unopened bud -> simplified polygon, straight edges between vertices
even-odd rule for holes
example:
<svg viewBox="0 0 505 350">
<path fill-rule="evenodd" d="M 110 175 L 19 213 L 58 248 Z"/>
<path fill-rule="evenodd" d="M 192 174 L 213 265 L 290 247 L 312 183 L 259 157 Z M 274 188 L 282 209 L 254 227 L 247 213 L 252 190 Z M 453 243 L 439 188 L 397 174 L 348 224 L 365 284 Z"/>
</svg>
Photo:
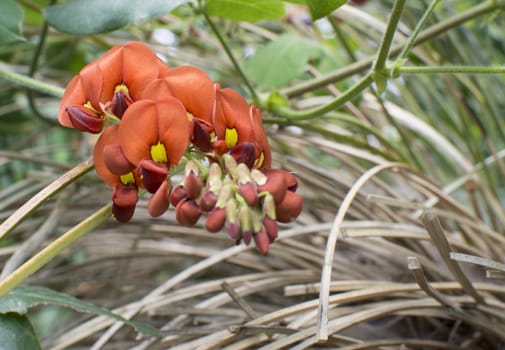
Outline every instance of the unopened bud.
<svg viewBox="0 0 505 350">
<path fill-rule="evenodd" d="M 276 205 L 276 216 L 278 221 L 284 223 L 288 223 L 294 220 L 301 213 L 303 205 L 303 201 L 302 197 L 288 190 L 282 202 Z"/>
<path fill-rule="evenodd" d="M 253 183 L 251 182 L 247 182 L 249 183 L 244 183 L 239 185 L 239 190 L 241 195 L 247 203 L 249 206 L 254 207 L 258 204 L 258 196 L 257 191 Z"/>
<path fill-rule="evenodd" d="M 196 224 L 202 213 L 201 209 L 195 201 L 191 199 L 183 199 L 176 207 L 176 220 L 181 224 L 187 226 L 192 226 Z"/>
<path fill-rule="evenodd" d="M 99 116 L 98 113 L 84 106 L 69 106 L 66 110 L 74 127 L 78 130 L 92 133 L 96 134 L 101 132 L 103 128 L 104 123 L 104 119 Z"/>
<path fill-rule="evenodd" d="M 254 240 L 257 248 L 259 252 L 263 255 L 267 255 L 269 250 L 269 244 L 270 242 L 267 233 L 263 230 L 260 231 L 254 234 Z"/>
<path fill-rule="evenodd" d="M 263 199 L 263 204 L 262 208 L 264 215 L 265 215 L 270 218 L 275 220 L 276 218 L 276 209 L 274 197 L 269 193 L 267 192 Z"/>
<path fill-rule="evenodd" d="M 195 173 L 191 171 L 190 173 L 185 176 L 184 181 L 184 189 L 186 192 L 188 197 L 192 199 L 194 199 L 198 197 L 199 196 L 202 189 L 202 183 L 200 179 Z"/>
<path fill-rule="evenodd" d="M 268 236 L 270 242 L 273 242 L 278 236 L 278 226 L 276 220 L 268 217 L 264 217 L 263 220 L 263 225 Z"/>
<path fill-rule="evenodd" d="M 152 217 L 158 217 L 165 213 L 169 207 L 168 181 L 164 181 L 159 187 L 157 191 L 152 195 L 148 202 L 147 208 L 149 213 Z"/>
<path fill-rule="evenodd" d="M 237 177 L 237 163 L 233 157 L 227 154 L 224 154 L 223 157 L 225 167 L 234 179 L 235 178 Z"/>
<path fill-rule="evenodd" d="M 208 175 L 207 183 L 210 190 L 213 194 L 217 195 L 219 192 L 221 188 L 222 184 L 222 171 L 219 165 L 219 164 L 214 162 L 210 164 Z"/>
<path fill-rule="evenodd" d="M 174 207 L 177 206 L 180 201 L 184 199 L 188 198 L 187 194 L 185 190 L 182 185 L 179 185 L 172 189 L 170 196 L 170 201 L 171 203 Z"/>
<path fill-rule="evenodd" d="M 205 226 L 208 232 L 214 233 L 220 231 L 224 226 L 226 219 L 226 210 L 223 208 L 215 208 L 209 215 L 207 218 Z"/>
<path fill-rule="evenodd" d="M 273 172 L 267 174 L 267 180 L 265 184 L 258 187 L 258 192 L 268 192 L 273 196 L 275 203 L 280 203 L 283 199 L 286 193 L 288 188 L 284 174 L 280 172 Z"/>
<path fill-rule="evenodd" d="M 250 172 L 251 177 L 257 186 L 260 186 L 265 184 L 267 180 L 267 176 L 264 173 L 257 169 L 252 169 Z"/>
</svg>

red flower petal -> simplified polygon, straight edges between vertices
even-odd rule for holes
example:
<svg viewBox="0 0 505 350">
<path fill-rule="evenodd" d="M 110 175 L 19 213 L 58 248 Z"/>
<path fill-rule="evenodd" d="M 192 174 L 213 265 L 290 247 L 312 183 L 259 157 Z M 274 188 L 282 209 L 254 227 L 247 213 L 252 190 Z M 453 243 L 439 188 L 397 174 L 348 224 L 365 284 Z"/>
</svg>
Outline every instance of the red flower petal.
<svg viewBox="0 0 505 350">
<path fill-rule="evenodd" d="M 104 158 L 104 149 L 106 145 L 113 144 L 117 144 L 119 141 L 119 130 L 118 125 L 114 125 L 105 129 L 98 139 L 94 149 L 94 153 L 93 155 L 95 170 L 100 178 L 109 185 L 113 186 L 120 183 L 120 177 L 109 170 L 105 163 Z"/>
<path fill-rule="evenodd" d="M 260 154 L 257 155 L 257 163 L 255 166 L 262 169 L 269 169 L 271 166 L 271 162 L 272 158 L 271 151 L 267 136 L 264 129 L 262 121 L 262 115 L 261 111 L 254 105 L 250 107 L 250 111 L 249 116 L 253 127 L 254 133 L 254 139 L 259 147 Z"/>
<path fill-rule="evenodd" d="M 149 214 L 153 217 L 158 217 L 165 213 L 169 207 L 168 183 L 167 181 L 164 181 L 159 187 L 156 192 L 152 195 L 148 202 L 148 210 Z"/>
<path fill-rule="evenodd" d="M 287 191 L 285 196 L 282 202 L 276 205 L 276 216 L 278 221 L 283 223 L 287 223 L 291 222 L 296 219 L 301 212 L 303 205 L 303 201 L 302 197 L 290 191 Z"/>
<path fill-rule="evenodd" d="M 146 100 L 135 102 L 126 110 L 119 127 L 120 143 L 126 156 L 132 163 L 137 165 L 144 159 L 151 159 L 151 147 L 161 142 L 165 150 L 168 164 L 177 164 L 184 153 L 189 142 L 188 138 L 189 132 L 189 124 L 187 120 L 186 112 L 180 102 L 172 97 L 167 97 L 165 100 L 156 102 L 150 100 Z"/>
<path fill-rule="evenodd" d="M 249 113 L 250 106 L 244 98 L 236 91 L 230 88 L 220 89 L 218 84 L 216 84 L 216 105 L 213 123 L 218 139 L 224 140 L 226 135 L 226 129 L 236 129 L 238 136 L 237 143 L 253 140 L 254 133 Z"/>
</svg>

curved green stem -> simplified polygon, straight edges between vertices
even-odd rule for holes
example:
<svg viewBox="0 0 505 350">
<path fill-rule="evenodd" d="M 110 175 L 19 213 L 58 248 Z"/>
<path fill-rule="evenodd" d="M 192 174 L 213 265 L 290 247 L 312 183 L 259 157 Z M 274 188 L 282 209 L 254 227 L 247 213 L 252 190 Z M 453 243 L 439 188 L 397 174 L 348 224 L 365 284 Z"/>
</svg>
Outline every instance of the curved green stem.
<svg viewBox="0 0 505 350">
<path fill-rule="evenodd" d="M 254 101 L 254 103 L 259 104 L 259 99 L 251 83 L 245 74 L 243 70 L 234 56 L 228 44 L 225 39 L 222 35 L 217 27 L 213 22 L 207 12 L 205 8 L 203 8 L 202 11 L 205 19 L 216 36 L 221 44 L 230 60 L 237 71 L 241 77 L 250 93 Z"/>
<path fill-rule="evenodd" d="M 99 210 L 62 235 L 26 262 L 0 282 L 0 297 L 1 297 L 24 282 L 26 279 L 37 271 L 62 251 L 84 235 L 92 230 L 111 217 L 111 204 L 108 204 Z"/>
<path fill-rule="evenodd" d="M 364 76 L 361 80 L 347 90 L 332 101 L 324 105 L 307 110 L 297 111 L 291 109 L 283 106 L 274 105 L 271 109 L 272 112 L 277 115 L 289 119 L 296 120 L 313 119 L 340 107 L 367 88 L 373 82 L 372 73 L 370 72 Z"/>
<path fill-rule="evenodd" d="M 4 63 L 0 62 L 0 78 L 10 81 L 18 85 L 37 91 L 50 95 L 57 97 L 62 97 L 65 91 L 63 88 L 40 81 L 18 73 L 14 72 Z"/>
<path fill-rule="evenodd" d="M 504 7 L 503 3 L 495 0 L 487 0 L 478 5 L 434 25 L 421 32 L 413 44 L 413 47 L 425 42 L 445 32 L 450 29 L 458 26 L 467 21 L 489 13 Z M 288 97 L 294 97 L 313 90 L 317 89 L 344 79 L 356 74 L 360 73 L 371 67 L 374 61 L 375 57 L 370 57 L 363 60 L 347 66 L 344 68 L 320 77 L 309 80 L 282 90 L 280 92 Z M 390 57 L 400 53 L 404 46 L 404 44 L 392 46 L 390 53 Z"/>
</svg>

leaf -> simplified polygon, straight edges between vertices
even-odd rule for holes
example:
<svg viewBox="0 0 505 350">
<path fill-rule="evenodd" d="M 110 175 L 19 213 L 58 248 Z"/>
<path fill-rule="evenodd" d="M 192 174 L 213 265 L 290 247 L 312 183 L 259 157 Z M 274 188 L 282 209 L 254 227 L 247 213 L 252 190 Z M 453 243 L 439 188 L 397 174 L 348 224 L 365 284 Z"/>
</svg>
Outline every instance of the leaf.
<svg viewBox="0 0 505 350">
<path fill-rule="evenodd" d="M 319 44 L 292 34 L 283 34 L 260 49 L 251 57 L 245 62 L 244 69 L 246 74 L 249 78 L 257 83 L 260 88 L 267 89 L 277 88 L 283 86 L 304 73 L 308 59 L 320 57 L 322 54 L 322 50 Z"/>
<path fill-rule="evenodd" d="M 297 4 L 307 5 L 306 4 L 306 0 L 283 0 L 286 2 Z"/>
<path fill-rule="evenodd" d="M 0 299 L 0 314 L 12 313 L 25 314 L 29 308 L 40 305 L 52 304 L 70 308 L 80 312 L 87 312 L 109 317 L 122 322 L 132 327 L 142 333 L 155 336 L 160 336 L 160 332 L 157 329 L 146 324 L 127 320 L 121 316 L 108 310 L 78 299 L 67 294 L 58 292 L 44 287 L 36 286 L 21 286 L 16 289 L 8 293 Z"/>
<path fill-rule="evenodd" d="M 336 9 L 345 4 L 348 0 L 306 0 L 308 6 L 313 20 L 319 19 L 328 15 Z"/>
<path fill-rule="evenodd" d="M 181 5 L 189 2 L 192 0 L 79 0 L 73 0 L 65 4 L 50 6 L 44 9 L 44 15 L 48 23 L 59 31 L 71 34 L 94 34 L 112 31 L 120 28 L 130 23 L 136 23 L 140 21 L 160 16 L 169 12 Z"/>
<path fill-rule="evenodd" d="M 30 321 L 26 315 L 22 315 L 15 313 L 8 313 L 0 315 L 0 350 L 40 350 L 41 347 L 34 329 Z"/>
<path fill-rule="evenodd" d="M 278 0 L 208 0 L 206 6 L 209 15 L 227 18 L 232 20 L 241 21 L 249 21 L 251 22 L 268 19 L 275 19 L 283 17 L 285 14 L 284 5 L 282 1 Z"/>
<path fill-rule="evenodd" d="M 22 37 L 21 28 L 23 20 L 23 12 L 21 7 L 16 1 L 12 0 L 2 0 L 0 3 L 0 45 L 3 45 L 17 42 L 26 40 Z"/>
</svg>

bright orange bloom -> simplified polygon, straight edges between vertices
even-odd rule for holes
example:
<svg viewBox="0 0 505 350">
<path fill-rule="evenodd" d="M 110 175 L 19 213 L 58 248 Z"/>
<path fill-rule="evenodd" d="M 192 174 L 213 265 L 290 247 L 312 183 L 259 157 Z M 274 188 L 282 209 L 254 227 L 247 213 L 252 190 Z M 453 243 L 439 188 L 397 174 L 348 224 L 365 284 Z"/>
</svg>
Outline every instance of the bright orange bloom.
<svg viewBox="0 0 505 350">
<path fill-rule="evenodd" d="M 222 153 L 227 151 L 235 158 L 237 162 L 247 164 L 249 168 L 266 168 L 270 167 L 271 159 L 271 153 L 267 138 L 262 125 L 261 112 L 254 106 L 250 106 L 244 98 L 236 91 L 229 88 L 221 89 L 219 84 L 215 84 L 216 94 L 216 104 L 214 116 L 212 123 L 214 127 L 217 139 L 216 146 L 217 151 Z"/>
<path fill-rule="evenodd" d="M 79 74 L 71 80 L 66 89 L 59 108 L 58 117 L 60 124 L 83 131 L 98 133 L 102 130 L 104 122 L 104 113 L 110 113 L 120 119 L 128 106 L 141 97 L 143 90 L 148 83 L 167 74 L 169 69 L 154 53 L 148 46 L 139 42 L 131 42 L 124 45 L 114 47 L 97 60 L 84 67 Z"/>
</svg>

